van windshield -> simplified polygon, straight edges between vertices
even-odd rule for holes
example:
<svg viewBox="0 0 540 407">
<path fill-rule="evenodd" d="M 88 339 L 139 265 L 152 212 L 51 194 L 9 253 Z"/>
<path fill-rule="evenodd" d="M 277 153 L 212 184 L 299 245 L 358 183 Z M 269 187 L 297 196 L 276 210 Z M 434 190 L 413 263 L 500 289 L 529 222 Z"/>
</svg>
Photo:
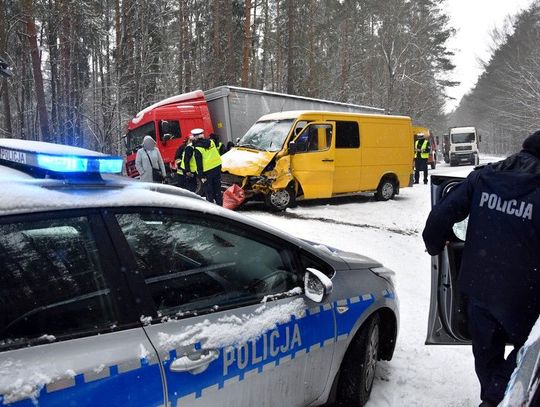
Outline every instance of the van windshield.
<svg viewBox="0 0 540 407">
<path fill-rule="evenodd" d="M 240 140 L 237 146 L 272 152 L 276 152 L 281 150 L 294 120 L 290 119 L 291 120 L 260 121 L 255 123 Z"/>
<path fill-rule="evenodd" d="M 475 133 L 471 132 L 472 133 L 456 133 L 451 135 L 452 139 L 452 143 L 473 143 L 475 140 Z"/>
</svg>

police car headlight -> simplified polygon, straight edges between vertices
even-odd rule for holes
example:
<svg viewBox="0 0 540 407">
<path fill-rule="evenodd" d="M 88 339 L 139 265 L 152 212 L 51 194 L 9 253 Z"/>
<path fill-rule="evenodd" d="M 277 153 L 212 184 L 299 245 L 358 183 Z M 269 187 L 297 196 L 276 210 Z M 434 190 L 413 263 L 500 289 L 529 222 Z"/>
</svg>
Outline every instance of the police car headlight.
<svg viewBox="0 0 540 407">
<path fill-rule="evenodd" d="M 394 288 L 395 284 L 395 272 L 385 267 L 377 267 L 375 268 L 371 268 L 370 270 L 377 275 L 382 278 L 389 282 Z"/>
</svg>

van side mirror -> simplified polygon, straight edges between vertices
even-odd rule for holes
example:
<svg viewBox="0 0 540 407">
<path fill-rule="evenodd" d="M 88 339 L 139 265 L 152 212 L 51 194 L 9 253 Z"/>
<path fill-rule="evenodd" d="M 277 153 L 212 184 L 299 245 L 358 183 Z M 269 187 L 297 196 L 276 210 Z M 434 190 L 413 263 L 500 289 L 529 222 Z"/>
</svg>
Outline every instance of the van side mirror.
<svg viewBox="0 0 540 407">
<path fill-rule="evenodd" d="M 320 303 L 324 301 L 327 296 L 331 293 L 333 289 L 333 285 L 331 280 L 325 274 L 318 270 L 313 268 L 307 268 L 304 278 L 304 293 L 306 297 L 315 302 Z"/>
<path fill-rule="evenodd" d="M 288 150 L 290 155 L 293 155 L 297 153 L 297 146 L 295 142 L 293 141 L 291 141 L 288 146 Z"/>
<path fill-rule="evenodd" d="M 480 135 L 478 135 L 478 141 L 481 142 L 482 142 L 482 136 Z"/>
</svg>

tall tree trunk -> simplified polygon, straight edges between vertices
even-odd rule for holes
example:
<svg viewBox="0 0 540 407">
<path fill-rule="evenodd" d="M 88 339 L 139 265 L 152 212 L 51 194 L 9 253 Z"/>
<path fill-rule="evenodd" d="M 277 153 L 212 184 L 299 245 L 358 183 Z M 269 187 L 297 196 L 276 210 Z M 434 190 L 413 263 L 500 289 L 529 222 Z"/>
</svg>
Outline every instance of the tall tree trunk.
<svg viewBox="0 0 540 407">
<path fill-rule="evenodd" d="M 41 59 L 37 42 L 37 38 L 36 27 L 34 22 L 34 18 L 32 0 L 24 0 L 26 25 L 26 29 L 28 36 L 28 40 L 31 53 L 32 65 L 36 98 L 41 134 L 41 139 L 45 141 L 50 141 L 49 122 L 47 109 L 45 100 L 45 96 L 41 66 Z"/>
<path fill-rule="evenodd" d="M 8 79 L 6 78 L 0 80 L 0 93 L 4 110 L 4 130 L 5 134 L 4 137 L 12 137 L 11 109 L 10 104 L 10 92 Z M 6 7 L 5 1 L 0 0 L 0 21 L 3 21 L 0 25 L 0 55 L 5 56 L 7 49 L 7 37 L 6 26 L 7 22 Z"/>
<path fill-rule="evenodd" d="M 251 0 L 245 0 L 244 9 L 244 30 L 243 46 L 242 63 L 241 86 L 245 87 L 249 86 L 250 55 L 251 45 L 251 14 L 252 4 Z"/>
<path fill-rule="evenodd" d="M 287 94 L 294 94 L 295 90 L 295 83 L 296 79 L 295 74 L 295 67 L 294 58 L 296 50 L 294 44 L 294 27 L 295 21 L 294 16 L 295 12 L 294 7 L 294 0 L 287 0 L 287 31 L 288 35 L 287 60 Z"/>
<path fill-rule="evenodd" d="M 264 89 L 266 82 L 266 74 L 267 64 L 269 49 L 269 40 L 268 38 L 270 30 L 269 14 L 268 7 L 268 0 L 264 0 L 264 20 L 263 37 L 262 52 L 260 76 L 259 85 L 259 89 Z"/>
</svg>

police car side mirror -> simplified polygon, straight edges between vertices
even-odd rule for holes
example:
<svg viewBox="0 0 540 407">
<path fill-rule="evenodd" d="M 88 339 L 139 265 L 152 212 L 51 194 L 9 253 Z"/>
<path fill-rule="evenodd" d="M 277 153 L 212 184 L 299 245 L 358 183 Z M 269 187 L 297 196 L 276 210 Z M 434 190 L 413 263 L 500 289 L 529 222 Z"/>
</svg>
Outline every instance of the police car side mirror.
<svg viewBox="0 0 540 407">
<path fill-rule="evenodd" d="M 293 141 L 292 140 L 289 144 L 288 148 L 289 152 L 290 155 L 294 155 L 297 151 L 297 146 L 295 142 Z"/>
<path fill-rule="evenodd" d="M 323 302 L 326 297 L 332 292 L 333 286 L 332 281 L 325 274 L 320 271 L 313 268 L 307 268 L 304 278 L 304 293 L 306 297 L 315 302 L 319 303 Z"/>
</svg>

